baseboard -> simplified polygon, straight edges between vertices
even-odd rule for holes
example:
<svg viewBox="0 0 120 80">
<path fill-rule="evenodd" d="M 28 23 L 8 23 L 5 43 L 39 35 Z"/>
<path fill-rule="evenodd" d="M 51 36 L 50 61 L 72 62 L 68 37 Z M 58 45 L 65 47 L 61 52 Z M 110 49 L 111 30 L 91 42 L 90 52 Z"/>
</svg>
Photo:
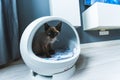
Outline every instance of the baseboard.
<svg viewBox="0 0 120 80">
<path fill-rule="evenodd" d="M 109 46 L 107 47 L 112 46 L 120 45 L 120 40 L 112 40 L 110 41 L 95 42 L 89 43 L 81 44 L 81 49 L 93 48 L 100 47 L 105 47 Z"/>
</svg>

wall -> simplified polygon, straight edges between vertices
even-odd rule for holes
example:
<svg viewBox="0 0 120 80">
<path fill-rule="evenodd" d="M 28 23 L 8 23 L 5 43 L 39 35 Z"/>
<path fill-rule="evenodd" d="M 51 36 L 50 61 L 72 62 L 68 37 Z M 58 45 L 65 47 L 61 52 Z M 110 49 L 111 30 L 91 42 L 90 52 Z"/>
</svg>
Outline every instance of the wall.
<svg viewBox="0 0 120 80">
<path fill-rule="evenodd" d="M 47 16 L 50 15 L 49 6 L 49 2 L 48 1 L 50 0 L 17 0 L 18 15 L 20 30 L 19 28 L 20 32 L 20 36 L 21 35 L 27 25 L 29 24 L 34 20 L 38 18 L 43 16 Z"/>
<path fill-rule="evenodd" d="M 35 19 L 43 16 L 48 16 L 50 15 L 49 4 L 49 0 L 18 0 L 18 11 L 19 21 L 20 29 L 20 33 L 22 33 L 26 26 Z M 99 31 L 83 31 L 83 27 L 81 26 L 82 27 L 78 27 L 77 30 L 79 34 L 81 42 L 82 43 L 89 43 L 93 42 L 106 41 L 120 39 L 120 29 L 115 30 L 111 30 L 109 31 L 110 35 L 104 36 L 99 36 Z M 84 2 L 83 1 L 85 0 L 80 0 L 80 3 L 81 13 L 86 9 L 90 6 L 84 6 Z"/>
</svg>

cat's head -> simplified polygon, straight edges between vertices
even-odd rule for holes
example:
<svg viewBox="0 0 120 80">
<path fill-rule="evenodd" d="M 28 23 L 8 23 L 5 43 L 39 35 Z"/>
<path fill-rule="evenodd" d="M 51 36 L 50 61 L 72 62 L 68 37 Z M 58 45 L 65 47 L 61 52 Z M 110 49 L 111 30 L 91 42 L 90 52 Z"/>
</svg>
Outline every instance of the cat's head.
<svg viewBox="0 0 120 80">
<path fill-rule="evenodd" d="M 62 25 L 62 22 L 60 22 L 55 26 L 51 26 L 46 23 L 44 25 L 45 31 L 47 35 L 51 38 L 54 38 L 60 33 Z"/>
</svg>

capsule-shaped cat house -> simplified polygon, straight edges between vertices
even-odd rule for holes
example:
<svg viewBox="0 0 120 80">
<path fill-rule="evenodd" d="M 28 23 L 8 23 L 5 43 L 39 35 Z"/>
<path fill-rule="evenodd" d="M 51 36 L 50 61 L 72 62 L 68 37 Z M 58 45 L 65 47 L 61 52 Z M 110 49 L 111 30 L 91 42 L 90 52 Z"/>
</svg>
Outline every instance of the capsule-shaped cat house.
<svg viewBox="0 0 120 80">
<path fill-rule="evenodd" d="M 49 76 L 51 76 L 55 74 L 63 72 L 69 69 L 74 66 L 80 54 L 80 41 L 76 30 L 71 23 L 64 19 L 59 17 L 51 16 L 45 16 L 47 17 L 42 17 L 35 20 L 27 26 L 22 35 L 20 43 L 20 47 L 21 55 L 25 63 L 31 70 L 40 75 Z M 62 22 L 62 26 L 61 31 L 59 35 L 53 45 L 53 47 L 56 51 L 56 53 L 52 56 L 54 57 L 48 58 L 42 58 L 38 56 L 33 52 L 32 47 L 32 42 L 35 35 L 38 30 L 42 32 L 43 30 L 44 32 L 44 24 L 47 23 L 50 25 L 55 25 L 60 21 Z"/>
</svg>

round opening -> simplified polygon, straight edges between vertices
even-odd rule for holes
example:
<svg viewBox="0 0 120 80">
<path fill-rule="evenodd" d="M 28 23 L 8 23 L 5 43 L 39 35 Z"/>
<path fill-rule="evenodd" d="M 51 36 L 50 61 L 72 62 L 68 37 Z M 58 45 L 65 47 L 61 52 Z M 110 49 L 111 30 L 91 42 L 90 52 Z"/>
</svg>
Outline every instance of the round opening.
<svg viewBox="0 0 120 80">
<path fill-rule="evenodd" d="M 77 52 L 77 47 L 75 46 L 79 45 L 77 43 L 77 39 L 75 33 L 74 35 L 74 30 L 69 27 L 69 25 L 64 22 L 57 20 L 53 20 L 51 21 L 46 22 L 42 25 L 40 25 L 40 26 L 36 32 L 35 32 L 32 42 L 32 47 L 33 53 L 37 56 L 46 60 L 55 60 L 55 61 L 67 59 L 72 57 L 77 53 L 76 50 Z"/>
<path fill-rule="evenodd" d="M 27 43 L 27 48 L 29 52 L 29 54 L 31 57 L 32 58 L 38 61 L 39 61 L 43 62 L 48 63 L 63 62 L 71 60 L 79 56 L 80 52 L 80 47 L 79 38 L 77 33 L 74 27 L 67 21 L 61 18 L 55 17 L 47 17 L 47 19 L 44 18 L 43 20 L 42 17 L 40 21 L 39 19 L 32 22 L 29 26 L 30 32 Z M 47 58 L 42 58 L 41 56 L 37 56 L 40 54 L 36 55 L 38 54 L 34 52 L 33 49 L 33 42 L 35 38 L 38 33 L 43 33 L 45 32 L 45 28 L 44 24 L 46 23 L 50 26 L 57 26 L 55 25 L 59 24 L 59 22 L 62 22 L 61 30 L 58 36 L 55 37 L 57 38 L 52 44 L 52 49 L 56 51 L 55 52 L 53 55 L 52 54 L 50 58 L 46 57 Z M 44 35 L 43 37 L 45 37 Z M 44 39 L 43 40 L 44 42 Z M 52 62 L 51 61 L 52 59 Z"/>
</svg>

